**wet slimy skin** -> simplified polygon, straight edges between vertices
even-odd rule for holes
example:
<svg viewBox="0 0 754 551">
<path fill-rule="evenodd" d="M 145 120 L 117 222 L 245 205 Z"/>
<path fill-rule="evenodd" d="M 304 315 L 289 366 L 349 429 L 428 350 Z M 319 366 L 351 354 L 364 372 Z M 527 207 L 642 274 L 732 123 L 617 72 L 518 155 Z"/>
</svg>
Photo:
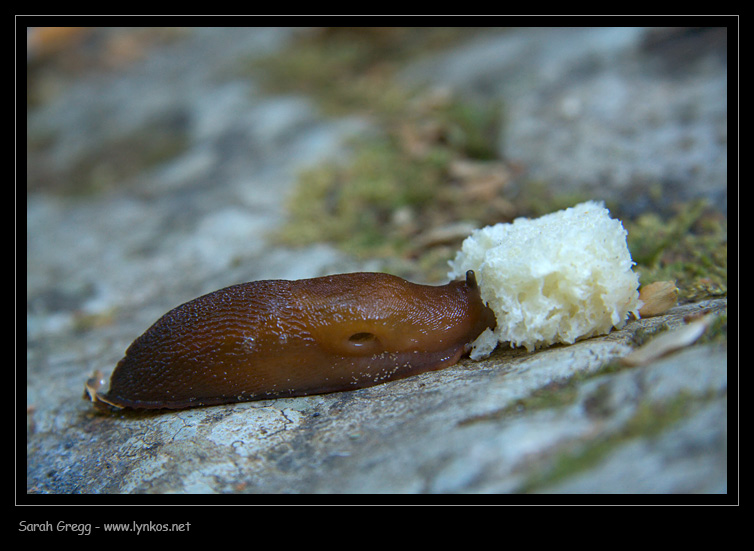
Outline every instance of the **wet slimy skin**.
<svg viewBox="0 0 754 551">
<path fill-rule="evenodd" d="M 213 292 L 172 309 L 132 343 L 112 374 L 109 391 L 100 393 L 98 380 L 89 380 L 86 393 L 99 408 L 178 408 L 351 390 L 454 365 L 484 329 L 495 327 L 495 315 L 482 302 L 473 271 L 467 272 L 465 281 L 455 281 L 443 286 L 420 285 L 383 273 L 351 273 L 297 281 L 273 280 L 244 283 Z"/>
</svg>

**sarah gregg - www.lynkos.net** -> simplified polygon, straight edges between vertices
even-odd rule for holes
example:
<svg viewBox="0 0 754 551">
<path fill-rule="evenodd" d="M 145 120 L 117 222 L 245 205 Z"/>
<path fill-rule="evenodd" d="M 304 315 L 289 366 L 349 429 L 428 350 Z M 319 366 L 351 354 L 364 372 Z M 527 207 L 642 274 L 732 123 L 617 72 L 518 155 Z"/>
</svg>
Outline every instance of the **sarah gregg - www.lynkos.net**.
<svg viewBox="0 0 754 551">
<path fill-rule="evenodd" d="M 73 523 L 62 521 L 55 523 L 48 521 L 40 523 L 32 523 L 23 520 L 19 522 L 18 531 L 23 532 L 65 532 L 80 535 L 90 535 L 93 530 L 107 532 L 126 532 L 139 534 L 143 533 L 166 532 L 189 532 L 191 523 L 190 522 L 178 523 L 157 523 L 153 522 L 141 523 L 135 521 L 128 523 L 104 523 L 100 524 L 84 523 Z"/>
</svg>

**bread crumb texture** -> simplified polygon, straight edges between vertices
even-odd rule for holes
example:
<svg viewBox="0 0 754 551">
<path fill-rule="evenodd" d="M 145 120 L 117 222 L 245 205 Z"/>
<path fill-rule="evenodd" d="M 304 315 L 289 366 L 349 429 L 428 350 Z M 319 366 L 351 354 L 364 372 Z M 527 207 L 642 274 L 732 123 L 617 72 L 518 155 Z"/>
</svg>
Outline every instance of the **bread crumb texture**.
<svg viewBox="0 0 754 551">
<path fill-rule="evenodd" d="M 474 342 L 471 357 L 476 360 L 488 356 L 500 342 L 526 347 L 529 351 L 556 343 L 573 343 L 578 339 L 608 333 L 613 327 L 622 328 L 630 312 L 637 316 L 641 305 L 638 292 L 638 275 L 632 271 L 633 262 L 626 241 L 627 232 L 619 220 L 611 218 L 603 203 L 590 201 L 535 219 L 518 218 L 511 223 L 501 223 L 474 231 L 465 241 L 450 266 L 449 276 L 454 279 L 462 278 L 468 269 L 475 270 L 482 297 L 496 314 L 497 326 L 494 331 L 488 329 Z"/>
</svg>

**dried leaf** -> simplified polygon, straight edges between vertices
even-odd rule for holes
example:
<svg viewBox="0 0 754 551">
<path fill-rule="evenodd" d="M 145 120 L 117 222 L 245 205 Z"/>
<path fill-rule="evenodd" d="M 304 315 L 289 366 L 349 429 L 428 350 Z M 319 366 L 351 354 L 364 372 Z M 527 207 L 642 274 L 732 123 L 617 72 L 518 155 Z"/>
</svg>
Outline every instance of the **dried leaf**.
<svg viewBox="0 0 754 551">
<path fill-rule="evenodd" d="M 639 313 L 642 318 L 652 317 L 663 313 L 676 305 L 678 297 L 678 289 L 674 281 L 658 281 L 642 287 L 639 292 L 639 299 L 643 302 L 643 306 L 640 308 Z"/>
<path fill-rule="evenodd" d="M 636 366 L 645 365 L 670 353 L 690 345 L 694 343 L 706 330 L 709 326 L 712 320 L 713 315 L 709 315 L 677 328 L 661 334 L 644 345 L 634 350 L 629 354 L 620 360 L 624 365 L 631 366 Z"/>
<path fill-rule="evenodd" d="M 461 241 L 474 231 L 478 227 L 468 222 L 458 222 L 456 223 L 451 223 L 438 227 L 433 228 L 417 236 L 414 242 L 415 249 L 422 249 L 448 243 L 455 243 Z"/>
</svg>

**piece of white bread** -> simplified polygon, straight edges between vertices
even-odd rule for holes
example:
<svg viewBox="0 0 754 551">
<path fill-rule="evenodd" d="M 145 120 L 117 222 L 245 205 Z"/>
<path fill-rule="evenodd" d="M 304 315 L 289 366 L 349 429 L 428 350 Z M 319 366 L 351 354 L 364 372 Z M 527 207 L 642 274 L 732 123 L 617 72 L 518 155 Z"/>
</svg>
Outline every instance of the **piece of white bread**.
<svg viewBox="0 0 754 551">
<path fill-rule="evenodd" d="M 467 270 L 474 270 L 483 298 L 496 314 L 497 326 L 494 331 L 487 329 L 473 344 L 472 359 L 487 357 L 499 343 L 508 342 L 512 346 L 525 346 L 529 351 L 555 343 L 572 343 L 581 338 L 607 333 L 614 327 L 621 328 L 630 312 L 637 316 L 641 304 L 638 293 L 638 275 L 632 271 L 633 262 L 626 244 L 627 233 L 619 220 L 611 218 L 603 203 L 590 201 L 535 219 L 518 218 L 512 223 L 503 223 L 476 230 L 466 239 L 450 266 L 449 278 L 463 277 Z"/>
</svg>

